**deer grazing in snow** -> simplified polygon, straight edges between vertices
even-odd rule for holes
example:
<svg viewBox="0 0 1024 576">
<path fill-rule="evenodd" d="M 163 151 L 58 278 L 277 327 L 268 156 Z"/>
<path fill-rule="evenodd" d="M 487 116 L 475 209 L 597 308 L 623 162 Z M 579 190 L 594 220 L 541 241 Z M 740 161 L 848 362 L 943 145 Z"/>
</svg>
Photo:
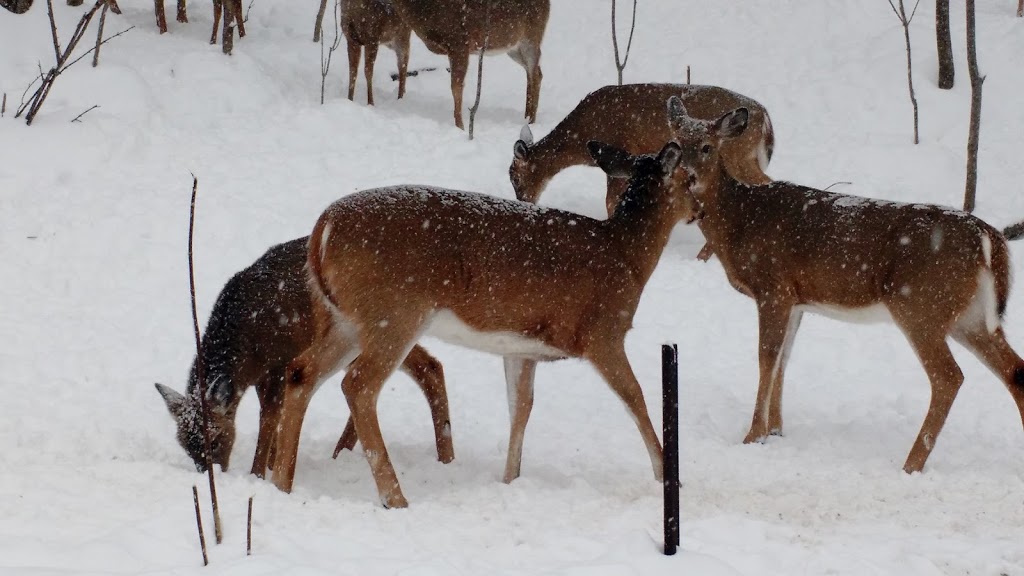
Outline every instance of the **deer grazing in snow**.
<svg viewBox="0 0 1024 576">
<path fill-rule="evenodd" d="M 314 340 L 310 297 L 305 268 L 308 238 L 301 238 L 273 247 L 254 263 L 231 278 L 222 290 L 213 308 L 202 345 L 210 419 L 211 462 L 227 469 L 235 436 L 235 413 L 244 393 L 251 385 L 256 387 L 260 405 L 260 423 L 256 449 L 251 472 L 262 478 L 272 460 L 283 400 L 285 367 Z M 418 345 L 404 358 L 402 369 L 414 379 L 428 399 L 433 420 L 438 460 L 448 463 L 454 458 L 442 365 Z M 200 471 L 205 471 L 203 425 L 195 361 L 193 361 L 185 396 L 161 384 L 156 385 L 177 425 L 177 439 Z M 351 418 L 334 452 L 353 447 L 357 440 Z"/>
<path fill-rule="evenodd" d="M 289 417 L 300 412 L 315 382 L 340 365 L 349 365 L 342 387 L 383 504 L 389 508 L 407 505 L 381 435 L 375 405 L 382 386 L 406 352 L 422 335 L 435 335 L 453 343 L 503 355 L 511 423 L 504 481 L 519 477 L 524 433 L 533 403 L 533 363 L 570 357 L 583 358 L 593 365 L 629 410 L 647 447 L 656 480 L 662 478 L 662 450 L 650 420 L 641 390 L 625 353 L 624 342 L 645 285 L 653 271 L 675 225 L 692 211 L 678 164 L 678 147 L 670 142 L 656 155 L 634 157 L 614 147 L 591 143 L 591 151 L 603 169 L 615 177 L 630 177 L 630 184 L 611 219 L 600 221 L 571 213 L 475 193 L 412 185 L 372 189 L 341 198 L 325 210 L 313 229 L 309 249 L 310 284 L 319 287 L 313 313 L 317 328 L 315 342 L 288 367 L 288 385 L 272 482 L 284 491 L 291 490 L 299 424 Z M 355 329 L 346 332 L 339 318 Z"/>
<path fill-rule="evenodd" d="M 748 184 L 759 184 L 771 182 L 764 172 L 773 153 L 774 133 L 767 110 L 753 99 L 717 86 L 649 83 L 605 86 L 588 94 L 562 121 L 543 138 L 535 143 L 531 129 L 525 125 L 513 147 L 514 155 L 509 170 L 510 179 L 518 199 L 537 204 L 550 180 L 565 168 L 580 165 L 597 166 L 587 149 L 587 141 L 594 140 L 624 149 L 632 154 L 655 153 L 665 142 L 673 139 L 674 132 L 665 122 L 665 104 L 669 97 L 682 94 L 687 109 L 694 119 L 712 120 L 741 105 L 749 110 L 751 129 L 742 137 L 729 142 L 723 151 L 724 161 L 728 171 L 737 179 Z M 623 180 L 609 177 L 606 199 L 607 212 L 611 216 L 626 185 Z"/>
<path fill-rule="evenodd" d="M 566 168 L 579 165 L 597 166 L 585 147 L 589 140 L 596 140 L 624 149 L 632 154 L 653 153 L 673 137 L 673 130 L 665 122 L 665 104 L 669 97 L 682 94 L 688 111 L 696 119 L 713 120 L 732 109 L 742 106 L 748 108 L 751 127 L 742 136 L 727 142 L 721 154 L 727 171 L 738 180 L 750 184 L 763 184 L 771 182 L 764 172 L 773 153 L 774 133 L 767 110 L 754 100 L 726 89 L 715 86 L 668 84 L 634 84 L 605 86 L 589 94 L 545 137 L 534 143 L 532 131 L 525 125 L 514 147 L 514 155 L 509 170 L 510 179 L 519 200 L 537 203 L 551 178 Z M 622 179 L 607 177 L 606 208 L 610 216 L 626 186 Z M 704 261 L 711 255 L 706 247 L 698 256 Z"/>
<path fill-rule="evenodd" d="M 682 161 L 693 173 L 692 193 L 703 214 L 699 225 L 735 289 L 755 299 L 758 311 L 760 381 L 750 430 L 743 442 L 750 443 L 782 432 L 782 393 L 785 367 L 803 312 L 810 311 L 845 319 L 893 321 L 905 335 L 924 367 L 931 384 L 931 400 L 924 422 L 903 468 L 908 473 L 923 470 L 964 378 L 945 340 L 950 336 L 978 357 L 1008 387 L 1024 422 L 1024 362 L 1006 341 L 1001 324 L 1010 289 L 1010 264 L 1006 240 L 997 230 L 970 214 L 942 206 L 897 203 L 831 193 L 785 182 L 755 185 L 741 184 L 725 170 L 722 153 L 729 140 L 742 137 L 748 127 L 748 109 L 732 110 L 713 122 L 691 119 L 679 98 L 669 100 L 669 114 L 682 148 Z"/>
<path fill-rule="evenodd" d="M 541 45 L 550 12 L 550 0 L 389 0 L 399 15 L 413 30 L 431 52 L 449 57 L 455 123 L 458 128 L 463 128 L 462 112 L 463 90 L 471 53 L 479 53 L 486 39 L 488 52 L 505 52 L 527 72 L 527 88 L 525 116 L 531 124 L 536 119 L 542 74 L 540 66 Z"/>
</svg>

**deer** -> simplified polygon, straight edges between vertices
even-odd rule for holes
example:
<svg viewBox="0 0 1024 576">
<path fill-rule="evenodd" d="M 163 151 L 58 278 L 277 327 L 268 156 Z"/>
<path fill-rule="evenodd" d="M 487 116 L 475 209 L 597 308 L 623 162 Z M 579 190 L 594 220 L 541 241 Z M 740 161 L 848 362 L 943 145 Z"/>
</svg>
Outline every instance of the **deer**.
<svg viewBox="0 0 1024 576">
<path fill-rule="evenodd" d="M 485 44 L 488 52 L 505 52 L 526 71 L 527 81 L 525 116 L 530 124 L 536 120 L 542 75 L 540 64 L 541 46 L 550 11 L 550 0 L 389 0 L 400 17 L 413 30 L 431 52 L 448 56 L 451 75 L 451 87 L 454 104 L 455 126 L 463 130 L 462 107 L 465 78 L 468 70 L 470 53 L 478 53 Z"/>
<path fill-rule="evenodd" d="M 208 408 L 210 419 L 210 461 L 227 471 L 235 437 L 235 416 L 244 392 L 255 386 L 260 405 L 259 429 L 251 473 L 262 478 L 273 461 L 274 446 L 283 403 L 285 367 L 314 340 L 311 297 L 304 270 L 308 238 L 302 237 L 273 247 L 251 265 L 233 276 L 222 289 L 213 307 L 201 347 L 206 377 Z M 427 397 L 433 422 L 438 460 L 446 464 L 454 459 L 454 452 L 450 430 L 449 411 L 442 365 L 423 348 L 415 345 L 403 360 L 402 368 L 416 383 Z M 185 395 L 162 384 L 155 384 L 177 426 L 177 438 L 200 472 L 206 471 L 201 403 L 194 358 Z M 351 449 L 357 440 L 355 429 L 350 418 L 334 452 L 334 458 L 344 449 Z"/>
<path fill-rule="evenodd" d="M 382 386 L 407 350 L 426 334 L 459 345 L 503 356 L 510 420 L 509 444 L 503 481 L 509 483 L 520 475 L 524 432 L 533 406 L 535 363 L 577 357 L 590 363 L 629 410 L 647 449 L 655 479 L 664 477 L 661 446 L 623 345 L 644 289 L 676 224 L 691 213 L 685 179 L 679 175 L 679 146 L 670 142 L 656 155 L 632 156 L 620 149 L 595 142 L 589 148 L 605 172 L 631 181 L 611 219 L 603 220 L 478 193 L 415 185 L 401 185 L 362 191 L 337 200 L 322 213 L 311 233 L 308 256 L 310 283 L 320 291 L 313 300 L 317 339 L 286 370 L 287 387 L 272 482 L 285 493 L 291 490 L 302 410 L 314 383 L 341 364 L 350 366 L 341 385 L 382 503 L 389 509 L 408 506 L 382 438 L 375 405 Z"/>
<path fill-rule="evenodd" d="M 1024 362 L 1008 343 L 1001 325 L 1010 290 L 1011 273 L 1007 241 L 999 231 L 971 214 L 939 205 L 899 203 L 833 193 L 782 181 L 753 185 L 740 182 L 726 170 L 723 153 L 729 140 L 741 137 L 749 127 L 749 111 L 742 106 L 713 121 L 693 120 L 680 98 L 672 97 L 668 102 L 669 115 L 682 151 L 682 164 L 691 169 L 693 181 L 689 189 L 701 213 L 699 226 L 720 261 L 732 286 L 755 301 L 758 313 L 759 341 L 759 384 L 750 428 L 743 443 L 762 442 L 768 435 L 782 435 L 782 394 L 785 369 L 803 313 L 812 312 L 848 321 L 890 321 L 898 327 L 913 348 L 931 382 L 930 406 L 903 468 L 906 473 L 922 472 L 964 379 L 946 340 L 951 337 L 981 360 L 1007 386 L 1024 422 Z"/>
<path fill-rule="evenodd" d="M 665 103 L 670 96 L 681 94 L 691 115 L 696 118 L 711 120 L 739 106 L 748 108 L 751 127 L 742 137 L 729 141 L 723 152 L 726 168 L 737 180 L 750 184 L 765 184 L 771 181 L 765 172 L 774 150 L 774 131 L 767 110 L 753 99 L 717 86 L 645 83 L 605 86 L 588 94 L 576 107 L 543 138 L 535 143 L 529 126 L 524 126 L 513 148 L 513 159 L 509 169 L 509 178 L 519 200 L 537 203 L 550 180 L 565 168 L 580 165 L 597 166 L 586 147 L 588 140 L 601 141 L 624 149 L 633 154 L 652 153 L 673 137 L 672 129 L 665 122 Z M 609 216 L 613 213 L 625 188 L 625 180 L 607 177 L 606 209 Z M 706 261 L 712 253 L 705 246 L 697 257 Z M 616 121 L 609 121 L 609 114 L 614 114 Z"/>
<path fill-rule="evenodd" d="M 341 27 L 347 43 L 349 66 L 348 100 L 353 100 L 361 52 L 365 49 L 364 70 L 367 86 L 367 105 L 374 105 L 373 90 L 373 71 L 379 45 L 383 44 L 395 51 L 397 59 L 399 88 L 398 99 L 404 98 L 410 50 L 411 30 L 398 16 L 389 0 L 348 0 L 341 4 Z M 321 0 L 323 8 L 327 0 Z"/>
</svg>

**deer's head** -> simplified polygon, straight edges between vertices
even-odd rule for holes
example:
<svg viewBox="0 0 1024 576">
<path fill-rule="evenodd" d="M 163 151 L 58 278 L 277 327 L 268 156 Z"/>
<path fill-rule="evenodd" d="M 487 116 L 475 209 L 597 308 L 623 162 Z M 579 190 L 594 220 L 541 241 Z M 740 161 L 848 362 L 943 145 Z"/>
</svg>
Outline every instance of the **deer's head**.
<svg viewBox="0 0 1024 576">
<path fill-rule="evenodd" d="M 700 217 L 698 207 L 688 189 L 691 183 L 690 171 L 681 163 L 681 149 L 677 143 L 668 142 L 657 155 L 646 154 L 634 156 L 622 149 L 591 140 L 587 145 L 590 153 L 601 169 L 612 178 L 629 178 L 629 185 L 618 206 L 616 212 L 626 207 L 653 204 L 672 214 L 674 221 L 682 220 L 689 223 Z"/>
<path fill-rule="evenodd" d="M 203 420 L 201 402 L 196 394 L 183 395 L 164 385 L 157 383 L 156 387 L 177 425 L 177 440 L 195 464 L 197 471 L 206 472 L 203 432 Z M 221 408 L 210 405 L 209 410 L 210 420 L 209 433 L 210 437 L 211 463 L 220 465 L 223 470 L 227 470 L 235 436 L 235 428 L 234 419 Z"/>
<path fill-rule="evenodd" d="M 667 102 L 669 122 L 681 151 L 681 163 L 689 170 L 692 183 L 691 193 L 700 201 L 704 192 L 716 184 L 716 180 L 722 176 L 722 165 L 721 148 L 724 141 L 740 136 L 748 126 L 749 113 L 747 108 L 741 107 L 726 113 L 715 121 L 706 121 L 695 119 L 689 116 L 681 99 L 673 95 Z"/>
<path fill-rule="evenodd" d="M 509 169 L 509 177 L 517 197 L 521 201 L 536 203 L 544 189 L 547 182 L 546 177 L 540 174 L 537 165 L 533 158 L 534 154 L 532 148 L 534 143 L 532 132 L 527 124 L 522 128 L 519 139 L 515 143 L 513 149 L 513 159 Z"/>
</svg>

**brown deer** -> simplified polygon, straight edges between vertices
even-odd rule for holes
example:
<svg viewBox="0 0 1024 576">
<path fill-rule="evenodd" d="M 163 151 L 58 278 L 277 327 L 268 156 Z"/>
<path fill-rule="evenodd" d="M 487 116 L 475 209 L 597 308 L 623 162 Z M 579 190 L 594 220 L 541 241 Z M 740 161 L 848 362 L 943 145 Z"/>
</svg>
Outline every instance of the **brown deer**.
<svg viewBox="0 0 1024 576">
<path fill-rule="evenodd" d="M 655 478 L 662 479 L 662 449 L 649 418 L 643 395 L 625 352 L 624 343 L 643 290 L 677 222 L 692 212 L 678 169 L 678 147 L 669 142 L 658 155 L 634 157 L 621 150 L 593 142 L 590 148 L 604 170 L 616 177 L 631 177 L 631 182 L 612 218 L 600 221 L 571 213 L 475 193 L 412 185 L 367 190 L 335 201 L 321 216 L 312 232 L 308 256 L 311 281 L 323 294 L 315 300 L 316 342 L 291 364 L 272 482 L 284 491 L 290 491 L 297 444 L 301 410 L 316 382 L 336 367 L 352 361 L 341 385 L 384 506 L 407 506 L 381 435 L 374 405 L 383 384 L 408 349 L 424 334 L 435 335 L 455 344 L 503 355 L 511 421 L 509 446 L 504 479 L 507 483 L 519 476 L 524 433 L 533 403 L 534 362 L 573 357 L 589 361 L 628 408 L 648 449 Z M 338 319 L 344 319 L 355 331 L 339 330 Z"/>
<path fill-rule="evenodd" d="M 271 462 L 283 398 L 285 369 L 288 363 L 306 349 L 313 339 L 310 293 L 305 270 L 307 238 L 300 238 L 272 248 L 253 264 L 233 276 L 223 288 L 214 305 L 202 343 L 210 418 L 211 461 L 227 470 L 235 436 L 235 414 L 244 392 L 255 385 L 260 403 L 260 423 L 256 449 L 251 472 L 261 478 Z M 442 365 L 419 346 L 411 349 L 402 366 L 421 388 L 428 399 L 433 420 L 438 460 L 448 463 L 454 458 Z M 177 439 L 200 471 L 205 471 L 201 412 L 195 360 L 193 362 L 185 396 L 161 384 L 156 385 L 177 423 Z M 357 438 L 350 419 L 336 451 L 353 446 Z"/>
<path fill-rule="evenodd" d="M 722 153 L 730 139 L 741 137 L 748 128 L 749 111 L 741 107 L 712 122 L 690 119 L 680 99 L 669 100 L 670 116 L 683 150 L 683 162 L 695 175 L 691 191 L 702 211 L 701 229 L 720 260 L 733 287 L 754 299 L 758 310 L 760 380 L 751 427 L 744 441 L 748 444 L 782 432 L 782 391 L 786 362 L 804 310 L 848 320 L 890 319 L 903 332 L 923 365 L 931 384 L 931 401 L 925 420 L 903 467 L 908 474 L 923 469 L 963 381 L 963 375 L 946 344 L 949 336 L 976 355 L 1008 388 L 1024 421 L 1024 363 L 1006 341 L 1001 324 L 1010 289 L 1010 264 L 1006 240 L 997 230 L 970 214 L 942 206 L 898 203 L 830 193 L 786 182 L 750 186 L 737 181 L 725 168 Z"/>
<path fill-rule="evenodd" d="M 579 165 L 597 166 L 586 147 L 588 140 L 597 140 L 626 150 L 632 154 L 653 153 L 673 137 L 673 130 L 665 122 L 665 104 L 669 97 L 682 94 L 688 111 L 694 118 L 712 120 L 741 105 L 749 109 L 751 129 L 742 136 L 727 142 L 722 152 L 726 168 L 737 180 L 750 184 L 763 184 L 771 182 L 764 172 L 773 153 L 774 133 L 767 110 L 753 99 L 716 86 L 669 84 L 632 84 L 605 86 L 589 94 L 545 137 L 534 143 L 531 130 L 525 125 L 514 147 L 514 155 L 509 170 L 509 176 L 518 199 L 536 204 L 551 178 L 566 168 Z M 612 214 L 625 187 L 624 180 L 608 177 L 607 183 L 606 206 L 608 214 Z M 704 261 L 711 255 L 705 248 L 699 256 Z"/>
<path fill-rule="evenodd" d="M 540 66 L 541 45 L 550 12 L 550 0 L 390 0 L 398 14 L 416 33 L 431 52 L 449 56 L 455 125 L 463 129 L 462 110 L 463 89 L 471 54 L 480 52 L 486 36 L 488 52 L 504 52 L 525 69 L 527 76 L 527 87 L 525 116 L 531 124 L 536 119 L 542 74 Z"/>
<path fill-rule="evenodd" d="M 396 52 L 399 84 L 398 98 L 402 98 L 405 93 L 410 47 L 411 29 L 398 16 L 389 0 L 347 0 L 341 4 L 341 28 L 347 42 L 349 69 L 348 99 L 353 101 L 361 51 L 365 48 L 364 70 L 367 86 L 367 105 L 374 105 L 372 78 L 379 45 L 384 44 Z"/>
</svg>

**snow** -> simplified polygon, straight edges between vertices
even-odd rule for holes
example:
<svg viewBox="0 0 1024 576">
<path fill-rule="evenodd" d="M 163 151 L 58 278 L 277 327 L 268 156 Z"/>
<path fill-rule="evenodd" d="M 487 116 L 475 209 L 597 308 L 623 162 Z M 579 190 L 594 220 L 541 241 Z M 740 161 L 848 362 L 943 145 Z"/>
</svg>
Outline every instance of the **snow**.
<svg viewBox="0 0 1024 576">
<path fill-rule="evenodd" d="M 329 458 L 348 413 L 335 376 L 313 400 L 305 422 L 292 495 L 247 474 L 255 443 L 258 408 L 254 393 L 242 400 L 232 468 L 217 478 L 225 541 L 213 546 L 206 484 L 174 439 L 174 424 L 152 382 L 183 389 L 193 350 L 186 256 L 190 171 L 198 176 L 196 271 L 201 322 L 227 279 L 274 244 L 307 234 L 326 205 L 356 190 L 406 183 L 471 190 L 514 199 L 507 174 L 525 103 L 525 74 L 509 57 L 489 57 L 475 141 L 453 127 L 446 62 L 414 40 L 410 68 L 440 67 L 409 79 L 407 98 L 397 101 L 393 55 L 384 49 L 377 63 L 377 107 L 367 107 L 361 78 L 355 103 L 347 102 L 344 56 L 335 54 L 323 107 L 319 103 L 319 47 L 310 40 L 316 0 L 258 0 L 232 58 L 208 43 L 209 3 L 192 5 L 191 21 L 159 37 L 147 2 L 122 3 L 123 16 L 108 15 L 107 32 L 138 26 L 104 47 L 98 69 L 81 62 L 60 77 L 32 127 L 10 118 L 25 84 L 53 57 L 44 3 L 21 16 L 0 11 L 0 91 L 8 94 L 8 116 L 0 121 L 0 366 L 0 574 L 117 574 L 604 575 L 1024 574 L 1024 436 L 1019 415 L 1002 385 L 969 354 L 954 348 L 967 378 L 924 473 L 907 476 L 900 469 L 927 409 L 929 390 L 924 372 L 900 333 L 889 325 L 851 325 L 805 314 L 786 375 L 785 436 L 743 446 L 757 386 L 757 319 L 751 301 L 730 287 L 718 263 L 693 260 L 702 240 L 694 227 L 678 228 L 641 302 L 626 347 L 657 428 L 660 424 L 658 344 L 679 342 L 681 367 L 682 542 L 678 556 L 661 556 L 661 493 L 633 422 L 591 368 L 574 360 L 541 364 L 519 480 L 501 483 L 509 427 L 501 359 L 426 339 L 424 345 L 445 364 L 457 459 L 446 466 L 435 461 L 429 410 L 404 374 L 391 379 L 380 401 L 381 426 L 411 507 L 385 511 L 360 452 Z M 759 100 L 772 114 L 777 140 L 769 175 L 818 188 L 849 181 L 842 192 L 895 201 L 959 206 L 963 188 L 969 100 L 961 6 L 953 4 L 957 86 L 949 92 L 936 89 L 932 4 L 925 2 L 911 27 L 922 144 L 913 146 L 902 31 L 885 2 L 775 0 L 743 3 L 648 0 L 641 3 L 626 81 L 679 82 L 689 64 L 695 82 L 723 86 Z M 1007 0 L 978 2 L 979 60 L 985 79 L 977 214 L 998 228 L 1024 217 L 1019 158 L 1024 142 L 1024 26 Z M 542 137 L 587 93 L 615 79 L 606 3 L 554 0 L 541 63 L 545 73 L 535 134 Z M 579 166 L 552 179 L 544 203 L 599 219 L 604 213 L 604 174 Z M 1024 351 L 1024 295 L 1013 289 L 1005 324 L 1012 345 Z M 201 567 L 190 485 L 199 484 L 212 564 Z M 245 556 L 245 516 L 248 496 L 255 495 L 252 557 Z M 83 10 L 55 5 L 63 41 Z M 1010 244 L 1016 270 L 1024 264 L 1019 244 Z M 471 64 L 465 99 L 471 101 L 476 66 Z M 69 120 L 98 103 L 79 123 Z"/>
</svg>

